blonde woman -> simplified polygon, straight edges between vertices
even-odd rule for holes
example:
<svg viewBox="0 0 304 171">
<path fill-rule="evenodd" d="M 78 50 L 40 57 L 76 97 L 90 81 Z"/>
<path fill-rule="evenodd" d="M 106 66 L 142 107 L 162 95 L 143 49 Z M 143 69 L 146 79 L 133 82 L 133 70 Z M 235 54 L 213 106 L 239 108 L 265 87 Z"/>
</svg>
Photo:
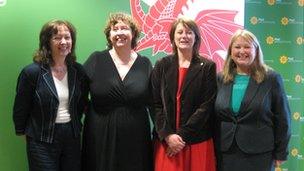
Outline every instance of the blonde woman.
<svg viewBox="0 0 304 171">
<path fill-rule="evenodd" d="M 279 166 L 283 161 L 287 160 L 288 150 L 287 148 L 290 136 L 290 111 L 281 76 L 264 64 L 262 50 L 260 45 L 255 35 L 247 30 L 238 30 L 232 37 L 229 45 L 228 52 L 223 71 L 218 78 L 218 91 L 215 106 L 216 114 L 218 122 L 218 139 L 220 155 L 219 165 L 222 171 L 235 171 L 239 170 L 256 171 L 269 171 L 274 170 L 274 166 Z"/>
</svg>

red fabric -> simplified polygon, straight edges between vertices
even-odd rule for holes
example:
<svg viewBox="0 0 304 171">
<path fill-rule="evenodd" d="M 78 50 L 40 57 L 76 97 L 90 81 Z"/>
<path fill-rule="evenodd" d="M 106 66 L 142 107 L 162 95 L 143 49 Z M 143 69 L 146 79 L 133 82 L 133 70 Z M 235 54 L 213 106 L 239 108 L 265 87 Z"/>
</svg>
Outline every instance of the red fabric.
<svg viewBox="0 0 304 171">
<path fill-rule="evenodd" d="M 215 164 L 215 156 L 214 152 L 213 139 L 208 140 L 200 143 L 190 145 L 186 145 L 184 149 L 173 157 L 167 157 L 166 152 L 167 145 L 165 142 L 155 141 L 155 171 L 216 171 Z M 179 128 L 180 116 L 180 101 L 182 86 L 185 77 L 187 72 L 188 68 L 179 68 L 178 89 L 176 96 L 176 100 L 177 104 L 176 109 L 176 125 L 177 129 Z"/>
</svg>

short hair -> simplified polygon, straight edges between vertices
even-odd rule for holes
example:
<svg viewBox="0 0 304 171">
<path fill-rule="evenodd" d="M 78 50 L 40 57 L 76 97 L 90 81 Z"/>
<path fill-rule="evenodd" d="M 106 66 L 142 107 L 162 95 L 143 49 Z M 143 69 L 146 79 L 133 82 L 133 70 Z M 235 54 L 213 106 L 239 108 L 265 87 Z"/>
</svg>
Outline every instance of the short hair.
<svg viewBox="0 0 304 171">
<path fill-rule="evenodd" d="M 110 36 L 111 27 L 118 23 L 120 21 L 121 21 L 128 25 L 131 29 L 132 35 L 131 48 L 133 49 L 136 47 L 138 38 L 139 38 L 140 32 L 139 26 L 138 25 L 136 21 L 128 14 L 120 12 L 116 13 L 114 13 L 110 14 L 109 18 L 105 27 L 104 32 L 106 36 L 107 42 L 107 46 L 110 50 L 113 46 L 113 45 L 111 41 Z"/>
<path fill-rule="evenodd" d="M 67 55 L 66 59 L 66 63 L 72 63 L 76 61 L 75 49 L 76 41 L 76 30 L 74 26 L 69 22 L 65 20 L 52 20 L 43 25 L 43 26 L 40 32 L 39 39 L 39 48 L 35 53 L 33 57 L 33 61 L 39 63 L 49 64 L 53 63 L 53 61 L 51 51 L 50 42 L 52 38 L 52 36 L 58 33 L 58 27 L 61 26 L 65 26 L 69 29 L 70 35 L 71 33 L 72 43 L 71 52 Z"/>
<path fill-rule="evenodd" d="M 264 64 L 263 55 L 261 47 L 259 42 L 256 36 L 251 32 L 245 29 L 238 29 L 232 36 L 230 41 L 224 66 L 222 73 L 223 73 L 223 77 L 224 83 L 232 82 L 236 73 L 236 65 L 232 59 L 231 57 L 232 47 L 233 43 L 237 40 L 237 38 L 241 37 L 246 41 L 253 45 L 256 51 L 255 58 L 251 66 L 250 70 L 250 74 L 257 83 L 260 83 L 265 79 L 267 70 L 271 69 L 271 68 Z"/>
<path fill-rule="evenodd" d="M 169 34 L 171 43 L 173 47 L 173 53 L 176 54 L 177 54 L 177 47 L 174 40 L 174 36 L 177 26 L 177 25 L 181 23 L 184 27 L 188 28 L 194 32 L 195 36 L 195 41 L 193 47 L 193 55 L 198 56 L 199 56 L 199 52 L 201 41 L 201 37 L 199 28 L 195 22 L 195 21 L 190 19 L 184 18 L 178 18 L 178 19 L 174 21 L 171 25 L 170 33 Z"/>
</svg>

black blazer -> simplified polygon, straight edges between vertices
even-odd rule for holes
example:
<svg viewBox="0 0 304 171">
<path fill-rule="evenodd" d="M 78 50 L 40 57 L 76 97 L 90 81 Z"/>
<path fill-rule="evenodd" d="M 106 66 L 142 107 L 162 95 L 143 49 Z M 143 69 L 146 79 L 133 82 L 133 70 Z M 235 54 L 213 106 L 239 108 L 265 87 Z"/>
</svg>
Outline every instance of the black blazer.
<svg viewBox="0 0 304 171">
<path fill-rule="evenodd" d="M 17 135 L 21 135 L 25 134 L 37 140 L 52 143 L 53 141 L 55 126 L 55 121 L 59 102 L 55 85 L 52 76 L 49 65 L 44 65 L 36 63 L 32 63 L 24 68 L 19 75 L 18 80 L 13 111 L 13 118 L 15 126 L 15 131 Z M 75 137 L 80 136 L 81 128 L 82 128 L 81 119 L 84 108 L 87 104 L 88 98 L 88 79 L 81 65 L 77 63 L 68 65 L 68 72 L 67 70 L 68 77 L 69 99 L 69 111 Z"/>
<path fill-rule="evenodd" d="M 224 84 L 222 75 L 219 75 L 218 80 L 218 92 L 215 104 L 216 115 L 219 122 L 219 127 L 220 135 L 219 133 L 220 149 L 222 151 L 227 151 L 232 144 L 234 139 L 239 148 L 246 153 L 255 154 L 273 151 L 274 159 L 281 160 L 286 160 L 288 153 L 288 144 L 290 137 L 290 111 L 286 95 L 284 90 L 281 76 L 273 71 L 268 71 L 265 80 L 258 84 L 254 79 L 250 78 L 248 86 L 241 104 L 238 116 L 234 118 L 231 103 L 231 99 L 233 82 Z"/>
<path fill-rule="evenodd" d="M 197 57 L 193 57 L 184 82 L 182 86 L 180 122 L 179 129 L 176 131 L 176 95 L 178 83 L 178 61 L 177 56 L 170 55 L 157 61 L 151 75 L 152 91 L 155 110 L 155 126 L 159 139 L 162 140 L 170 134 L 176 133 L 181 136 L 186 143 L 191 144 L 203 141 L 209 139 L 212 135 L 213 107 L 216 94 L 216 68 L 215 63 L 204 58 Z"/>
</svg>

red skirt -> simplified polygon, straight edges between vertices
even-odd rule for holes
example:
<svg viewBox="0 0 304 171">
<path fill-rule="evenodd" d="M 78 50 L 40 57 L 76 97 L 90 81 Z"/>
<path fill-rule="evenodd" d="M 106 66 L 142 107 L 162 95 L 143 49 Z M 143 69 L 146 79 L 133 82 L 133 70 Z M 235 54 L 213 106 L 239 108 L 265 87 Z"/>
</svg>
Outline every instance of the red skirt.
<svg viewBox="0 0 304 171">
<path fill-rule="evenodd" d="M 213 141 L 214 140 L 210 139 L 209 140 L 199 143 L 190 145 L 186 145 L 183 150 L 178 153 L 174 156 L 172 157 L 168 157 L 166 153 L 167 144 L 165 143 L 161 143 L 160 141 L 156 141 L 155 144 L 155 148 L 154 161 L 155 171 L 215 171 L 216 167 Z"/>
</svg>

